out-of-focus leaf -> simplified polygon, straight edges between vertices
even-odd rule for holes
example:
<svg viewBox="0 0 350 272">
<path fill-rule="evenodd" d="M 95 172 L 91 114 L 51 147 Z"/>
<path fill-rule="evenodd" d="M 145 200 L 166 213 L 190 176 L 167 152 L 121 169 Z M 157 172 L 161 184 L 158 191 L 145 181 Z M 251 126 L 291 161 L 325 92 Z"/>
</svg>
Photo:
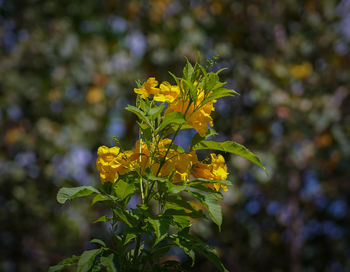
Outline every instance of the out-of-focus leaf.
<svg viewBox="0 0 350 272">
<path fill-rule="evenodd" d="M 64 187 L 60 189 L 57 195 L 57 201 L 61 204 L 63 204 L 68 200 L 74 199 L 80 197 L 88 196 L 94 193 L 100 194 L 100 192 L 95 188 L 91 186 L 82 186 L 78 187 L 71 187 L 73 188 Z"/>
<path fill-rule="evenodd" d="M 99 248 L 101 249 L 96 249 L 84 251 L 82 255 L 81 255 L 78 263 L 77 272 L 87 272 L 91 270 L 94 264 L 95 260 L 96 257 L 101 253 L 103 249 Z"/>
<path fill-rule="evenodd" d="M 107 272 L 117 272 L 117 269 L 114 262 L 114 255 L 112 254 L 108 255 L 110 256 L 105 257 L 101 257 L 100 261 L 102 265 L 106 267 Z"/>
</svg>

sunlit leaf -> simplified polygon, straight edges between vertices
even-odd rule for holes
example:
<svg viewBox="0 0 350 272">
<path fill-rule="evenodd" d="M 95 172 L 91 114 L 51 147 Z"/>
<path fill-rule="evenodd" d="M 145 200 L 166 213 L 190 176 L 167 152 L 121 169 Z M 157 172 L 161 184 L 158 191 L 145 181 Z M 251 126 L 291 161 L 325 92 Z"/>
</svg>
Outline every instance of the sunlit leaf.
<svg viewBox="0 0 350 272">
<path fill-rule="evenodd" d="M 223 142 L 207 141 L 202 141 L 195 144 L 192 148 L 193 150 L 197 150 L 208 149 L 217 150 L 232 153 L 243 157 L 249 160 L 263 169 L 267 175 L 267 173 L 266 169 L 263 166 L 259 158 L 253 153 L 245 147 L 244 146 L 234 142 L 230 141 Z"/>
</svg>

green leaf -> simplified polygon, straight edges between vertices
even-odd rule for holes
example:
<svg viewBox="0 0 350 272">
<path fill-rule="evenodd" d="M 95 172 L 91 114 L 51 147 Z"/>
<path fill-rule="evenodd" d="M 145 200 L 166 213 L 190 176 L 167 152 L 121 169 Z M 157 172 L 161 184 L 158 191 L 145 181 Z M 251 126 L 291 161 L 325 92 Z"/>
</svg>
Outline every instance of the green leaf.
<svg viewBox="0 0 350 272">
<path fill-rule="evenodd" d="M 229 68 L 225 67 L 221 69 L 216 72 L 217 75 L 223 71 L 228 69 Z"/>
<path fill-rule="evenodd" d="M 200 105 L 202 106 L 216 99 L 229 96 L 233 96 L 238 93 L 233 90 L 230 90 L 225 88 L 221 88 L 216 90 L 215 90 L 207 97 L 202 101 Z"/>
<path fill-rule="evenodd" d="M 208 250 L 206 250 L 200 247 L 196 247 L 196 250 L 206 257 L 208 259 L 218 268 L 220 272 L 229 272 L 222 263 L 218 256 L 215 253 Z"/>
<path fill-rule="evenodd" d="M 82 186 L 78 187 L 74 187 L 70 188 L 64 187 L 60 189 L 57 195 L 57 200 L 60 204 L 64 204 L 67 200 L 75 199 L 76 198 L 90 195 L 94 193 L 100 194 L 100 192 L 95 188 L 91 186 Z"/>
<path fill-rule="evenodd" d="M 122 180 L 118 180 L 114 187 L 114 190 L 117 196 L 120 200 L 123 200 L 132 195 L 136 190 L 135 185 L 132 183 L 128 183 Z"/>
<path fill-rule="evenodd" d="M 116 207 L 115 208 L 114 206 L 113 211 L 119 218 L 120 219 L 130 227 L 132 228 L 133 226 L 133 224 L 131 224 L 127 216 L 120 208 Z"/>
<path fill-rule="evenodd" d="M 136 107 L 129 105 L 125 108 L 125 109 L 137 115 L 137 116 L 140 120 L 145 122 L 150 128 L 154 128 L 153 127 L 150 121 L 147 116 L 146 116 L 144 112 L 143 112 L 139 109 Z"/>
<path fill-rule="evenodd" d="M 113 219 L 110 217 L 105 216 L 101 216 L 101 217 L 94 221 L 93 223 L 103 222 L 107 222 Z"/>
<path fill-rule="evenodd" d="M 147 114 L 149 114 L 147 115 L 151 117 L 149 118 L 156 119 L 158 115 L 162 112 L 165 106 L 165 104 L 163 103 L 158 106 L 156 106 L 150 109 Z"/>
<path fill-rule="evenodd" d="M 192 150 L 192 147 L 198 143 L 205 140 L 206 139 L 211 136 L 217 135 L 218 133 L 213 129 L 209 129 L 207 133 L 204 137 L 201 136 L 197 133 L 193 136 L 191 145 L 190 150 Z"/>
<path fill-rule="evenodd" d="M 178 237 L 177 239 L 181 241 L 181 243 L 186 245 L 187 247 L 191 248 L 200 253 L 210 260 L 212 263 L 216 265 L 220 272 L 229 272 L 224 266 L 221 261 L 217 255 L 215 250 L 196 237 L 187 233 L 186 229 L 178 233 Z"/>
<path fill-rule="evenodd" d="M 168 193 L 172 194 L 176 194 L 182 191 L 186 188 L 186 185 L 185 185 L 181 183 L 180 184 L 172 183 L 171 181 L 167 181 L 168 191 Z"/>
<path fill-rule="evenodd" d="M 62 271 L 63 269 L 73 265 L 76 265 L 80 257 L 74 255 L 74 256 L 67 258 L 63 260 L 56 265 L 55 266 L 51 266 L 48 270 L 48 272 L 55 272 Z"/>
<path fill-rule="evenodd" d="M 171 149 L 176 151 L 180 153 L 184 153 L 185 152 L 183 148 L 181 146 L 174 144 L 172 144 L 170 148 Z M 169 144 L 164 145 L 165 148 L 167 148 L 171 145 Z"/>
<path fill-rule="evenodd" d="M 192 266 L 194 265 L 195 259 L 195 254 L 194 250 L 190 247 L 190 243 L 186 243 L 186 241 L 177 236 L 175 239 L 172 239 L 173 242 L 182 249 L 183 249 L 186 254 L 192 259 Z"/>
<path fill-rule="evenodd" d="M 214 86 L 219 82 L 219 76 L 215 73 L 211 73 L 213 72 L 209 73 L 208 72 L 205 82 L 205 92 L 207 93 L 211 91 L 213 91 Z"/>
<path fill-rule="evenodd" d="M 189 88 L 190 92 L 190 96 L 193 101 L 197 101 L 197 89 L 191 81 L 185 79 L 181 80 L 185 83 L 185 87 L 186 86 Z"/>
<path fill-rule="evenodd" d="M 191 80 L 193 72 L 194 72 L 194 70 L 191 64 L 188 60 L 188 58 L 185 66 L 183 70 L 183 76 L 185 80 Z"/>
<path fill-rule="evenodd" d="M 234 142 L 230 141 L 223 142 L 207 141 L 201 141 L 193 146 L 191 150 L 196 150 L 209 149 L 222 151 L 232 153 L 243 157 L 249 160 L 263 169 L 267 175 L 267 173 L 266 169 L 263 166 L 259 158 L 253 153 L 245 147 L 244 146 Z"/>
<path fill-rule="evenodd" d="M 226 180 L 210 180 L 201 178 L 197 178 L 197 179 L 191 181 L 186 184 L 189 186 L 191 186 L 199 184 L 203 185 L 201 184 L 216 183 L 221 183 L 229 186 L 233 184 L 230 181 Z"/>
<path fill-rule="evenodd" d="M 190 217 L 188 216 L 178 215 L 174 215 L 173 217 L 175 222 L 177 223 L 180 229 L 181 230 L 185 228 L 190 226 Z"/>
<path fill-rule="evenodd" d="M 81 255 L 78 263 L 77 272 L 88 272 L 93 267 L 96 256 L 101 253 L 103 249 L 101 247 L 100 249 L 96 249 L 84 251 L 82 255 Z"/>
<path fill-rule="evenodd" d="M 213 195 L 217 198 L 219 199 L 223 199 L 224 198 L 221 192 L 219 191 L 215 191 L 217 190 L 208 187 L 204 185 L 198 184 L 192 184 L 192 185 L 188 187 L 192 188 L 205 192 L 209 193 Z M 187 191 L 190 189 L 185 190 Z"/>
<path fill-rule="evenodd" d="M 107 196 L 108 195 L 97 194 L 92 200 L 91 205 L 93 205 L 98 202 L 104 201 L 108 201 L 112 200 L 111 197 Z"/>
<path fill-rule="evenodd" d="M 136 238 L 137 235 L 134 233 L 127 233 L 125 236 L 123 243 L 123 245 L 126 245 L 131 241 Z"/>
<path fill-rule="evenodd" d="M 142 134 L 144 136 L 145 142 L 149 145 L 152 140 L 152 129 L 146 125 L 142 123 L 138 122 L 137 122 L 140 128 L 141 128 Z"/>
<path fill-rule="evenodd" d="M 182 113 L 178 112 L 172 112 L 164 116 L 164 118 L 159 127 L 157 128 L 156 133 L 161 131 L 170 125 L 175 124 L 180 125 L 185 123 L 186 121 Z"/>
<path fill-rule="evenodd" d="M 100 260 L 101 264 L 106 267 L 106 271 L 109 272 L 117 272 L 117 268 L 115 267 L 114 260 L 114 255 L 112 254 L 108 255 L 110 256 L 105 257 L 101 257 Z"/>
<path fill-rule="evenodd" d="M 155 231 L 156 237 L 157 238 L 155 242 L 154 246 L 157 244 L 167 236 L 169 231 L 170 220 L 167 218 L 157 218 L 153 219 L 151 218 L 147 218 L 147 221 L 151 224 Z"/>
<path fill-rule="evenodd" d="M 222 218 L 222 208 L 219 202 L 215 196 L 211 194 L 206 194 L 206 195 L 196 192 L 189 192 L 196 198 L 207 208 L 210 219 L 219 227 L 219 230 L 221 230 Z"/>
<path fill-rule="evenodd" d="M 196 209 L 186 200 L 182 199 L 182 197 L 178 195 L 168 195 L 167 198 L 168 203 L 164 204 L 169 208 L 174 208 L 171 203 L 173 203 L 177 205 L 181 208 L 187 209 L 192 211 L 196 211 Z"/>
<path fill-rule="evenodd" d="M 106 247 L 106 246 L 105 242 L 99 239 L 93 239 L 89 242 L 94 243 L 101 245 L 102 247 Z"/>
</svg>

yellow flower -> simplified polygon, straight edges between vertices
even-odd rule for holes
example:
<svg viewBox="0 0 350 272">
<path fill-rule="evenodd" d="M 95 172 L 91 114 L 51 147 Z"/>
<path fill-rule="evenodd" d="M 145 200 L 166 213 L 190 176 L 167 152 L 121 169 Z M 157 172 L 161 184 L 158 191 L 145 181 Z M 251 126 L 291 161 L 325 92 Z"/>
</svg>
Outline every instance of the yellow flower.
<svg viewBox="0 0 350 272">
<path fill-rule="evenodd" d="M 185 117 L 187 121 L 186 124 L 190 125 L 197 130 L 200 136 L 204 137 L 208 130 L 208 124 L 213 127 L 213 121 L 211 116 L 211 112 L 215 110 L 213 104 L 217 101 L 215 100 L 211 101 L 204 105 L 199 108 L 198 107 L 204 99 L 204 93 L 203 89 L 199 88 L 198 91 L 198 98 L 195 105 L 193 101 L 189 107 L 189 100 L 185 101 L 185 102 L 180 99 L 175 100 L 174 102 L 170 104 L 165 113 L 166 114 L 173 112 L 180 112 L 184 115 L 186 111 Z"/>
<path fill-rule="evenodd" d="M 118 159 L 120 152 L 120 148 L 116 147 L 109 148 L 105 146 L 100 146 L 98 149 L 98 157 L 96 163 L 97 168 L 100 172 L 100 178 L 103 183 L 105 182 L 109 182 L 114 183 L 116 182 L 119 176 L 118 171 L 118 169 L 121 165 Z"/>
<path fill-rule="evenodd" d="M 228 175 L 227 171 L 227 167 L 225 163 L 224 157 L 221 155 L 211 154 L 211 164 L 207 164 L 200 162 L 195 163 L 195 166 L 192 173 L 194 177 L 198 178 L 202 178 L 210 180 L 226 180 Z M 221 188 L 223 188 L 226 192 L 227 190 L 227 186 L 221 183 L 209 183 L 204 186 L 206 186 L 217 191 Z"/>
<path fill-rule="evenodd" d="M 313 71 L 313 67 L 311 63 L 307 62 L 304 62 L 298 65 L 296 64 L 290 66 L 290 72 L 292 76 L 298 79 L 303 79 L 308 77 Z"/>
<path fill-rule="evenodd" d="M 146 82 L 145 81 L 141 87 L 142 88 L 134 88 L 134 92 L 141 95 L 141 98 L 145 99 L 146 98 L 150 95 L 152 94 L 154 95 L 158 93 L 159 92 L 159 88 L 155 87 L 158 85 L 158 81 L 153 77 L 149 77 Z"/>
<path fill-rule="evenodd" d="M 172 103 L 174 100 L 180 96 L 180 91 L 178 86 L 176 85 L 174 86 L 172 85 L 168 82 L 164 82 L 160 84 L 160 88 L 159 93 L 155 94 L 154 99 L 155 101 Z"/>
</svg>

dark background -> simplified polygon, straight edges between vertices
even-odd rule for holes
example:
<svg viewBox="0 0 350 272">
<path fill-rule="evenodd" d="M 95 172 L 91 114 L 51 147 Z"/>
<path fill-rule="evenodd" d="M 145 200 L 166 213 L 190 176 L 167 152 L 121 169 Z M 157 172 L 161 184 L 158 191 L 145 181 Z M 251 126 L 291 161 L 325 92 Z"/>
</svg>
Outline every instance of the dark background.
<svg viewBox="0 0 350 272">
<path fill-rule="evenodd" d="M 78 200 L 61 207 L 55 199 L 58 189 L 63 186 L 94 185 L 99 183 L 95 163 L 97 146 L 104 144 L 112 146 L 112 136 L 118 136 L 125 145 L 132 146 L 137 133 L 134 117 L 123 109 L 128 104 L 134 104 L 134 80 L 155 76 L 159 81 L 170 80 L 169 70 L 179 75 L 187 57 L 194 61 L 198 50 L 204 59 L 219 55 L 215 69 L 229 67 L 221 74 L 229 87 L 238 91 L 241 96 L 219 100 L 215 105 L 214 121 L 216 130 L 221 132 L 217 140 L 233 140 L 246 146 L 260 156 L 269 173 L 269 177 L 243 158 L 226 155 L 233 185 L 225 195 L 222 233 L 207 222 L 194 222 L 193 231 L 216 248 L 229 271 L 350 271 L 350 218 L 349 211 L 350 179 L 350 94 L 350 1 L 317 0 L 241 1 L 218 0 L 212 1 L 163 0 L 143 1 L 103 1 L 83 0 L 20 1 L 0 0 L 0 271 L 46 271 L 48 266 L 91 247 L 88 241 L 93 237 L 104 238 L 107 230 L 103 223 L 91 224 L 102 212 L 100 207 L 92 207 L 87 199 Z M 214 267 L 199 256 L 193 271 L 215 271 Z M 182 252 L 174 249 L 169 254 L 187 264 L 188 260 Z M 182 135 L 181 142 L 186 143 L 186 135 Z"/>
</svg>

